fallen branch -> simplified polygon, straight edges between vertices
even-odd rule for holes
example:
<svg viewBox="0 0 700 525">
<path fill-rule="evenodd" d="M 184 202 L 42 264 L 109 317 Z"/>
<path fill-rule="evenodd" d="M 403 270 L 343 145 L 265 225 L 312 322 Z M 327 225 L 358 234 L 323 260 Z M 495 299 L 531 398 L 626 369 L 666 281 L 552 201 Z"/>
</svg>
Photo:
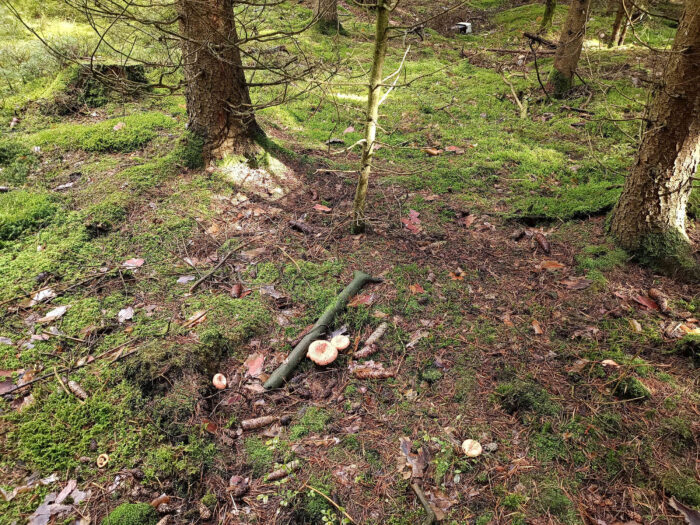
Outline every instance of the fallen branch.
<svg viewBox="0 0 700 525">
<path fill-rule="evenodd" d="M 530 40 L 535 41 L 551 49 L 557 49 L 557 43 L 546 39 L 538 35 L 533 34 L 528 32 L 524 32 L 523 35 Z"/>
<path fill-rule="evenodd" d="M 486 48 L 485 51 L 497 53 L 514 54 L 519 54 L 528 55 L 530 50 L 511 49 L 495 48 Z M 544 55 L 550 55 L 556 52 L 553 50 L 543 50 L 538 53 Z"/>
<path fill-rule="evenodd" d="M 322 334 L 326 331 L 337 314 L 344 310 L 350 298 L 356 294 L 365 284 L 372 283 L 381 282 L 381 279 L 373 277 L 361 271 L 356 271 L 353 279 L 349 285 L 339 294 L 333 303 L 329 305 L 310 331 L 302 339 L 290 353 L 283 363 L 274 371 L 264 385 L 265 389 L 272 389 L 280 387 L 285 380 L 289 377 L 304 357 L 309 346 L 313 341 L 319 339 Z"/>
<path fill-rule="evenodd" d="M 194 283 L 192 285 L 189 290 L 189 293 L 192 293 L 196 288 L 210 277 L 223 266 L 230 257 L 236 252 L 249 245 L 258 239 L 251 239 L 232 250 L 225 255 L 213 269 L 204 275 Z"/>
</svg>

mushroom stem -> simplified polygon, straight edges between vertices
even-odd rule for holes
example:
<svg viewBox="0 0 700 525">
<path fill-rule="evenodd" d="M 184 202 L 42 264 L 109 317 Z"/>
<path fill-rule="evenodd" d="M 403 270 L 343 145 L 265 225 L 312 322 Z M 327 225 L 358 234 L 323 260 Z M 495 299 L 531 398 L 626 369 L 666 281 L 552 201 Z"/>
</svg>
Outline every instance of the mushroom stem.
<svg viewBox="0 0 700 525">
<path fill-rule="evenodd" d="M 353 279 L 337 297 L 333 303 L 329 305 L 310 331 L 301 340 L 291 352 L 282 364 L 272 374 L 263 386 L 267 389 L 279 388 L 292 373 L 304 357 L 310 344 L 319 338 L 326 331 L 337 314 L 345 308 L 349 299 L 357 293 L 365 284 L 381 282 L 382 279 L 373 277 L 361 271 L 356 271 Z"/>
</svg>

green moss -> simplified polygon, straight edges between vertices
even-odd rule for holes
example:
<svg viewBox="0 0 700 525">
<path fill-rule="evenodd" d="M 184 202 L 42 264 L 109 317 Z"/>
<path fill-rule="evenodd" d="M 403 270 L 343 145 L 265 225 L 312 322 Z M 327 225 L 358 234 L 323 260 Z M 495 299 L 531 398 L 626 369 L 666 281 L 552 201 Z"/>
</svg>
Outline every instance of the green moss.
<svg viewBox="0 0 700 525">
<path fill-rule="evenodd" d="M 44 194 L 18 190 L 0 194 L 0 241 L 15 239 L 25 232 L 33 230 L 45 224 L 52 216 L 57 208 L 50 197 Z"/>
<path fill-rule="evenodd" d="M 508 216 L 518 219 L 533 221 L 568 220 L 599 215 L 608 211 L 613 207 L 619 197 L 621 190 L 607 181 L 599 181 L 576 185 L 566 185 L 554 189 L 549 196 L 538 196 L 518 197 L 511 202 L 511 207 L 514 211 Z"/>
<path fill-rule="evenodd" d="M 73 469 L 79 466 L 78 458 L 85 456 L 91 457 L 95 454 L 90 448 L 91 441 L 96 440 L 99 452 L 110 452 L 110 466 L 118 467 L 131 464 L 133 449 L 139 438 L 138 429 L 133 426 L 134 411 L 141 403 L 139 394 L 122 382 L 109 389 L 97 389 L 103 382 L 86 376 L 79 383 L 91 394 L 83 404 L 59 388 L 46 396 L 35 392 L 36 402 L 22 413 L 6 416 L 16 424 L 10 435 L 11 442 L 15 445 L 19 458 L 43 473 Z M 119 443 L 119 448 L 112 450 L 115 443 Z"/>
<path fill-rule="evenodd" d="M 184 440 L 184 444 L 162 444 L 149 449 L 144 459 L 142 470 L 146 481 L 151 482 L 168 479 L 173 481 L 181 494 L 185 495 L 192 485 L 198 483 L 202 475 L 212 466 L 217 453 L 216 445 L 205 438 L 198 435 L 193 430 Z M 156 428 L 151 430 L 156 432 Z"/>
<path fill-rule="evenodd" d="M 91 125 L 77 124 L 60 124 L 52 128 L 40 132 L 27 139 L 33 143 L 42 146 L 56 147 L 67 150 L 80 149 L 91 152 L 130 152 L 143 147 L 158 135 L 158 131 L 172 128 L 177 124 L 173 119 L 159 112 L 137 114 L 115 119 L 111 119 Z"/>
<path fill-rule="evenodd" d="M 622 399 L 628 399 L 643 400 L 648 399 L 651 395 L 650 391 L 636 378 L 630 376 L 626 376 L 616 381 L 613 390 L 613 395 Z"/>
<path fill-rule="evenodd" d="M 548 392 L 541 386 L 532 379 L 517 379 L 499 385 L 496 389 L 496 395 L 499 400 L 502 407 L 511 414 L 516 413 L 530 412 L 540 415 L 554 415 L 560 412 L 561 407 L 550 399 Z"/>
<path fill-rule="evenodd" d="M 123 503 L 117 507 L 102 521 L 102 525 L 155 525 L 158 521 L 158 515 L 154 507 L 146 503 Z"/>
<path fill-rule="evenodd" d="M 662 233 L 649 234 L 640 240 L 638 248 L 634 250 L 634 254 L 640 262 L 666 274 L 693 281 L 700 281 L 700 268 L 693 254 L 691 244 L 678 232 L 674 230 Z"/>
<path fill-rule="evenodd" d="M 579 268 L 586 270 L 593 270 L 606 271 L 624 265 L 628 258 L 627 253 L 623 250 L 618 248 L 614 248 L 604 245 L 591 245 L 583 248 L 582 252 L 576 256 Z"/>
<path fill-rule="evenodd" d="M 557 69 L 553 68 L 550 75 L 549 79 L 549 83 L 553 88 L 553 93 L 555 97 L 562 98 L 570 91 L 573 86 L 573 77 L 569 77 L 564 74 Z"/>
<path fill-rule="evenodd" d="M 575 506 L 561 488 L 554 486 L 546 486 L 540 489 L 539 495 L 536 500 L 536 505 L 543 514 L 548 513 L 560 519 L 563 523 L 570 524 L 581 523 L 577 515 Z"/>
<path fill-rule="evenodd" d="M 197 333 L 201 344 L 207 347 L 209 351 L 231 353 L 238 349 L 240 345 L 266 328 L 271 321 L 271 314 L 257 293 L 242 299 L 234 299 L 227 295 L 219 294 L 198 297 L 192 300 L 187 310 L 187 317 L 198 311 L 207 310 L 207 319 L 197 327 Z"/>
<path fill-rule="evenodd" d="M 700 335 L 690 334 L 685 336 L 675 344 L 674 350 L 680 355 L 690 357 L 696 366 L 700 366 Z"/>
<path fill-rule="evenodd" d="M 244 440 L 244 449 L 247 462 L 251 466 L 254 477 L 260 477 L 272 471 L 275 463 L 275 454 L 273 448 L 267 445 L 259 437 L 251 437 Z"/>
<path fill-rule="evenodd" d="M 487 512 L 483 514 L 476 518 L 475 525 L 488 525 L 493 522 L 494 516 L 492 512 Z"/>
<path fill-rule="evenodd" d="M 319 433 L 323 432 L 330 418 L 330 414 L 322 408 L 311 406 L 306 409 L 298 424 L 291 427 L 289 434 L 290 439 L 296 440 L 311 433 Z"/>
<path fill-rule="evenodd" d="M 212 493 L 208 493 L 201 499 L 201 503 L 211 510 L 212 509 L 214 508 L 217 503 L 218 500 L 216 495 Z"/>
<path fill-rule="evenodd" d="M 192 169 L 197 169 L 204 166 L 203 149 L 204 142 L 202 138 L 198 137 L 187 130 L 182 137 L 179 149 L 179 155 L 185 167 Z"/>
<path fill-rule="evenodd" d="M 432 366 L 424 367 L 420 375 L 422 380 L 428 383 L 434 383 L 442 379 L 443 374 L 440 370 Z"/>
<path fill-rule="evenodd" d="M 688 473 L 680 473 L 672 471 L 667 473 L 662 477 L 661 482 L 663 488 L 669 495 L 674 497 L 683 503 L 693 506 L 700 507 L 700 486 L 693 476 Z"/>
</svg>

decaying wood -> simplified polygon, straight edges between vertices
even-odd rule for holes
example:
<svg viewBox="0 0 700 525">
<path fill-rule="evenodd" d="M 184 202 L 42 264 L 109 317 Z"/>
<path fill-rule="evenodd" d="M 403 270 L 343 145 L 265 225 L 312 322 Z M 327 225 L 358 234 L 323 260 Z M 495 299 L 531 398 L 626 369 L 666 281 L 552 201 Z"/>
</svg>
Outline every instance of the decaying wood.
<svg viewBox="0 0 700 525">
<path fill-rule="evenodd" d="M 241 422 L 241 428 L 245 430 L 251 430 L 261 428 L 269 425 L 277 421 L 277 417 L 273 416 L 263 416 L 261 417 L 245 420 Z"/>
<path fill-rule="evenodd" d="M 366 341 L 362 349 L 356 351 L 352 356 L 357 359 L 368 357 L 377 351 L 376 342 L 384 335 L 389 325 L 385 322 L 380 324 L 377 328 L 369 337 Z"/>
<path fill-rule="evenodd" d="M 436 516 L 420 485 L 416 482 L 412 482 L 411 487 L 414 492 L 425 509 L 427 516 L 424 522 L 425 525 L 430 525 L 436 522 Z"/>
<path fill-rule="evenodd" d="M 290 353 L 283 363 L 274 371 L 264 385 L 265 389 L 272 389 L 280 387 L 285 380 L 289 377 L 304 357 L 309 346 L 313 341 L 319 339 L 322 334 L 326 332 L 332 321 L 338 313 L 344 310 L 350 298 L 356 294 L 365 284 L 372 283 L 381 282 L 381 279 L 376 278 L 357 270 L 352 281 L 337 297 L 333 303 L 329 305 L 310 331 L 302 339 Z"/>
<path fill-rule="evenodd" d="M 266 481 L 274 481 L 285 478 L 291 473 L 296 470 L 300 467 L 300 460 L 295 460 L 286 464 L 281 468 L 274 471 L 270 473 L 265 477 Z"/>
</svg>

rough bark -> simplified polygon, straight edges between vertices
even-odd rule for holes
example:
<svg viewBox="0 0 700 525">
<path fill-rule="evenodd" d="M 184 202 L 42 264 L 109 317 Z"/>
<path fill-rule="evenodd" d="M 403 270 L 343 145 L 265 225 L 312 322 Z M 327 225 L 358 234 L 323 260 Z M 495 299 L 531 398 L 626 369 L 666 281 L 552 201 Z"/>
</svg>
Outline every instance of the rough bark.
<svg viewBox="0 0 700 525">
<path fill-rule="evenodd" d="M 622 194 L 613 212 L 610 228 L 612 234 L 622 247 L 640 256 L 641 260 L 673 272 L 679 271 L 696 279 L 700 274 L 692 254 L 686 231 L 686 208 L 694 177 L 700 163 L 700 63 L 700 0 L 688 0 L 669 58 L 664 77 L 665 83 L 656 93 L 650 109 L 648 123 L 634 164 L 627 176 Z"/>
<path fill-rule="evenodd" d="M 340 32 L 342 31 L 342 25 L 339 23 L 338 14 L 337 0 L 314 0 L 314 16 L 317 17 L 317 26 L 321 32 L 328 34 Z"/>
<path fill-rule="evenodd" d="M 552 26 L 552 21 L 556 6 L 556 0 L 545 0 L 545 9 L 539 30 L 541 32 L 545 31 Z"/>
<path fill-rule="evenodd" d="M 203 142 L 203 156 L 205 161 L 228 153 L 248 155 L 255 151 L 255 139 L 261 132 L 256 122 L 241 59 L 233 12 L 234 0 L 210 0 L 204 3 L 199 0 L 178 0 L 178 7 L 184 77 L 186 86 L 185 91 L 188 119 L 187 129 Z"/>
<path fill-rule="evenodd" d="M 561 97 L 571 89 L 579 58 L 581 53 L 590 4 L 590 0 L 572 0 L 556 52 L 552 71 L 549 82 L 555 95 Z"/>
<path fill-rule="evenodd" d="M 623 0 L 619 0 L 617 9 L 610 37 L 609 38 L 608 47 L 613 47 L 618 45 L 623 20 L 627 21 L 626 20 L 625 10 Z"/>
<path fill-rule="evenodd" d="M 373 59 L 371 68 L 366 117 L 365 133 L 361 163 L 361 170 L 354 199 L 353 220 L 352 230 L 356 233 L 363 232 L 366 226 L 365 209 L 367 192 L 375 141 L 380 102 L 382 97 L 382 77 L 388 41 L 388 32 L 390 7 L 388 0 L 377 0 L 376 25 Z"/>
</svg>

